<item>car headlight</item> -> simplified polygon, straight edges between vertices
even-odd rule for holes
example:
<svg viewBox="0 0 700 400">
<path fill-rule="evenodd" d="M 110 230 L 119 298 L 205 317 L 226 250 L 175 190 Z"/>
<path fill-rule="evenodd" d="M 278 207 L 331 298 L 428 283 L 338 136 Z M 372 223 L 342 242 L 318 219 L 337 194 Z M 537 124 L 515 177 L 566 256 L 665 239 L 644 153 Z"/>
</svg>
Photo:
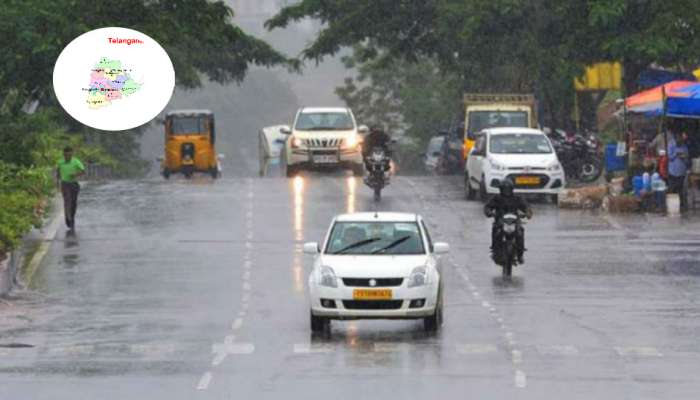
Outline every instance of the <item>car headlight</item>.
<svg viewBox="0 0 700 400">
<path fill-rule="evenodd" d="M 337 283 L 337 278 L 332 268 L 327 266 L 322 266 L 320 270 L 320 277 L 319 284 L 322 286 L 337 288 L 338 284 Z"/>
<path fill-rule="evenodd" d="M 507 169 L 505 165 L 499 164 L 499 163 L 492 160 L 491 159 L 490 163 L 493 170 L 498 171 L 504 171 Z"/>
<path fill-rule="evenodd" d="M 291 140 L 291 144 L 292 148 L 297 148 L 302 146 L 303 145 L 303 141 L 299 138 L 295 137 L 292 137 Z"/>
<path fill-rule="evenodd" d="M 427 267 L 421 266 L 413 269 L 408 279 L 407 287 L 411 288 L 414 287 L 425 286 L 428 282 Z"/>
<path fill-rule="evenodd" d="M 548 171 L 553 172 L 560 171 L 561 169 L 561 165 L 559 162 L 555 162 L 555 163 L 551 165 L 548 167 Z"/>
<path fill-rule="evenodd" d="M 343 147 L 347 149 L 352 149 L 356 147 L 359 143 L 359 139 L 357 135 L 352 135 L 344 140 L 343 143 Z"/>
</svg>

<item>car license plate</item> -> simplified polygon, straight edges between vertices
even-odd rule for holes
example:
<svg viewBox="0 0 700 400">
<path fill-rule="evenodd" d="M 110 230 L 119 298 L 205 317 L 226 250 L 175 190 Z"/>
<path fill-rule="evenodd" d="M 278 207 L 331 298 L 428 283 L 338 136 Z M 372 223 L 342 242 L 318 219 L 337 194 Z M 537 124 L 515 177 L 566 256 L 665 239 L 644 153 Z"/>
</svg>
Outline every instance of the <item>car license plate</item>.
<svg viewBox="0 0 700 400">
<path fill-rule="evenodd" d="M 353 289 L 353 300 L 383 300 L 392 299 L 393 294 L 391 289 Z"/>
<path fill-rule="evenodd" d="M 521 177 L 516 177 L 515 182 L 516 185 L 525 185 L 530 186 L 539 185 L 540 183 L 540 178 L 536 176 L 519 176 Z"/>
<path fill-rule="evenodd" d="M 333 155 L 315 155 L 317 156 L 313 156 L 313 162 L 316 163 L 336 163 L 339 161 L 338 160 L 337 156 Z"/>
</svg>

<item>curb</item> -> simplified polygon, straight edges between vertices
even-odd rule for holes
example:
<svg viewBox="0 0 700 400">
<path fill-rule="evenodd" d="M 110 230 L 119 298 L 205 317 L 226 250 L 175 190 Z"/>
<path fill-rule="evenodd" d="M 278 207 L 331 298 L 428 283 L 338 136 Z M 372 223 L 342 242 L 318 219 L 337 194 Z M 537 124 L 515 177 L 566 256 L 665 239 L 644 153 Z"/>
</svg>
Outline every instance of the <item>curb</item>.
<svg viewBox="0 0 700 400">
<path fill-rule="evenodd" d="M 22 277 L 22 282 L 25 287 L 29 286 L 36 271 L 46 255 L 56 235 L 64 215 L 62 203 L 60 199 L 60 195 L 56 194 L 52 200 L 53 207 L 52 209 L 57 211 L 46 221 L 49 223 L 40 229 L 39 246 L 30 258 L 24 269 L 24 273 Z"/>
</svg>

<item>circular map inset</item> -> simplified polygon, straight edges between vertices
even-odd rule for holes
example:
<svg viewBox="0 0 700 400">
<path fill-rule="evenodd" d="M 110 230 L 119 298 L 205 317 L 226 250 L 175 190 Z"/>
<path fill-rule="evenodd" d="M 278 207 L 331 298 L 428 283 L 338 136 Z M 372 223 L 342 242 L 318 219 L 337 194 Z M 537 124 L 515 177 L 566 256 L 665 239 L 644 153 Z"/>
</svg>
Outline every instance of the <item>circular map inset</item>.
<svg viewBox="0 0 700 400">
<path fill-rule="evenodd" d="M 149 122 L 159 114 L 168 103 L 173 93 L 175 82 L 174 68 L 170 59 L 165 51 L 155 40 L 140 32 L 131 29 L 115 27 L 109 27 L 94 30 L 81 35 L 68 44 L 58 57 L 53 71 L 53 85 L 56 96 L 61 105 L 73 118 L 86 125 L 100 130 L 117 131 L 131 129 Z"/>
</svg>

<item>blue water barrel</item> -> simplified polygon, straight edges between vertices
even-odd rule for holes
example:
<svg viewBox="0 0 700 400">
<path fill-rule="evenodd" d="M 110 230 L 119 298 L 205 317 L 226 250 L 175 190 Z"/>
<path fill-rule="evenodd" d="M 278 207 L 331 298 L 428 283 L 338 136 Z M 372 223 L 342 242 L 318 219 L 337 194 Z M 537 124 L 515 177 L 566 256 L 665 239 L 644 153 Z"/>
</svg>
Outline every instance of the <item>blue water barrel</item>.
<svg viewBox="0 0 700 400">
<path fill-rule="evenodd" d="M 625 170 L 625 160 L 624 156 L 617 156 L 617 143 L 606 144 L 605 153 L 605 164 L 607 172 L 621 171 Z"/>
</svg>

